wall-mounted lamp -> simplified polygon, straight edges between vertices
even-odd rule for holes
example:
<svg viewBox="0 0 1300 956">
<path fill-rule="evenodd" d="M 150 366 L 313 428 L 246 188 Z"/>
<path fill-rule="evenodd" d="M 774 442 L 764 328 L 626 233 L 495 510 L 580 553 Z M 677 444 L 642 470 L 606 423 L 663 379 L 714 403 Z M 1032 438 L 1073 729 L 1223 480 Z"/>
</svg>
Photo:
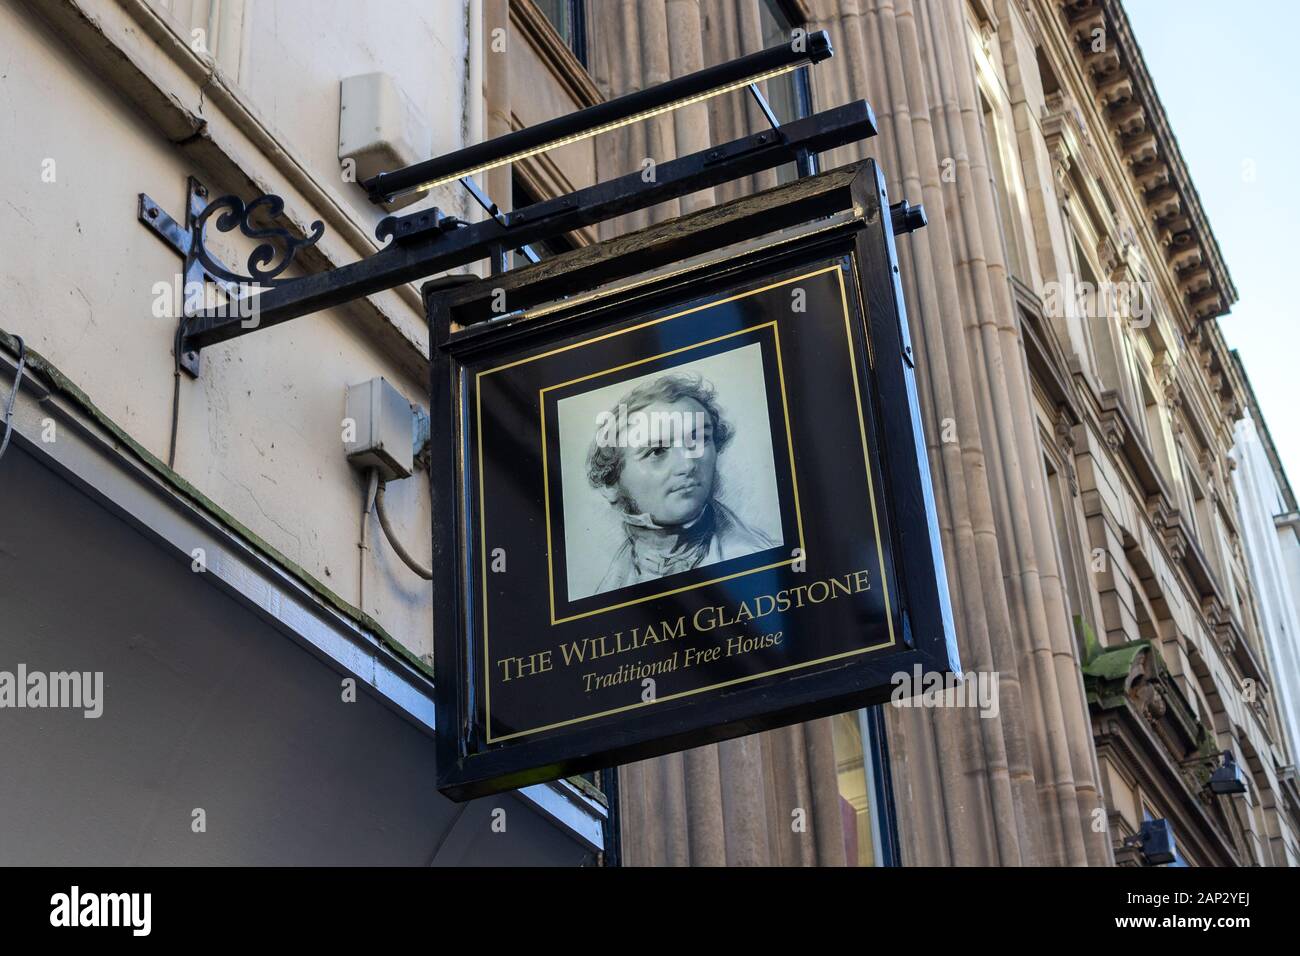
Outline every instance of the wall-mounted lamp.
<svg viewBox="0 0 1300 956">
<path fill-rule="evenodd" d="M 1247 793 L 1247 788 L 1244 774 L 1230 750 L 1224 750 L 1222 754 L 1223 761 L 1221 765 L 1213 771 L 1209 783 L 1211 791 L 1216 794 L 1223 795 Z"/>
<path fill-rule="evenodd" d="M 1166 818 L 1144 820 L 1138 833 L 1125 839 L 1124 846 L 1138 849 L 1145 865 L 1156 866 L 1175 862 L 1177 858 L 1175 842 L 1172 830 Z"/>
<path fill-rule="evenodd" d="M 824 30 L 811 33 L 795 33 L 789 42 L 644 89 L 420 163 L 376 175 L 363 183 L 372 202 L 385 203 L 404 193 L 420 191 L 490 170 L 537 154 L 763 81 L 828 58 L 833 55 L 828 34 Z"/>
</svg>

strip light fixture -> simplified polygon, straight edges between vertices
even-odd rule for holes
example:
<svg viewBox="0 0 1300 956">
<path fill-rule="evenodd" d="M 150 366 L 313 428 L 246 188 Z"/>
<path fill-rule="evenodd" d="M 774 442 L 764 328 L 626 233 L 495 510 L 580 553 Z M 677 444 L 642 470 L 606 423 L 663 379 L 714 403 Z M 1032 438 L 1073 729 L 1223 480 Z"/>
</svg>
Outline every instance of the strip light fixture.
<svg viewBox="0 0 1300 956">
<path fill-rule="evenodd" d="M 397 170 L 381 173 L 363 183 L 372 202 L 383 203 L 408 192 L 422 191 L 480 173 L 672 111 L 797 70 L 805 64 L 814 64 L 834 55 L 826 31 L 796 33 L 789 42 L 601 103 L 577 112 Z"/>
</svg>

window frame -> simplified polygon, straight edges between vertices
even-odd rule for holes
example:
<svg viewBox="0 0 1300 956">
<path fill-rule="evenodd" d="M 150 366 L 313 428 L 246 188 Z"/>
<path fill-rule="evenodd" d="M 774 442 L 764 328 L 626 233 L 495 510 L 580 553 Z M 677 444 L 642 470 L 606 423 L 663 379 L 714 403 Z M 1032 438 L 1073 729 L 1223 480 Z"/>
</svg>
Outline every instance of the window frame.
<svg viewBox="0 0 1300 956">
<path fill-rule="evenodd" d="M 532 0 L 546 22 L 556 34 L 560 41 L 574 56 L 584 69 L 589 69 L 589 50 L 587 0 Z M 548 3 L 561 5 L 566 11 L 570 28 L 568 34 L 550 17 Z"/>
</svg>

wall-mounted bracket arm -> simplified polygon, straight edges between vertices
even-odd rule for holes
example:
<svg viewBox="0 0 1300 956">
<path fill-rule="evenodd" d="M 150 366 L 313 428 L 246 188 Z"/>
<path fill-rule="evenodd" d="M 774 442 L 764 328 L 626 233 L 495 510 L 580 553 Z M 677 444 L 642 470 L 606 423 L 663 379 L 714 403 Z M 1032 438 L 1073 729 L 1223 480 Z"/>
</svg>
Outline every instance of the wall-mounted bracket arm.
<svg viewBox="0 0 1300 956">
<path fill-rule="evenodd" d="M 866 101 L 857 101 L 783 125 L 780 132 L 768 130 L 661 163 L 648 183 L 639 171 L 518 210 L 466 225 L 431 210 L 386 218 L 380 225 L 380 238 L 391 238 L 389 245 L 368 258 L 327 271 L 273 284 L 259 295 L 256 324 L 241 319 L 240 310 L 211 310 L 187 317 L 184 327 L 182 348 L 193 351 L 418 279 L 433 276 L 489 257 L 502 248 L 517 248 L 797 160 L 800 152 L 817 153 L 876 135 L 875 115 Z"/>
</svg>

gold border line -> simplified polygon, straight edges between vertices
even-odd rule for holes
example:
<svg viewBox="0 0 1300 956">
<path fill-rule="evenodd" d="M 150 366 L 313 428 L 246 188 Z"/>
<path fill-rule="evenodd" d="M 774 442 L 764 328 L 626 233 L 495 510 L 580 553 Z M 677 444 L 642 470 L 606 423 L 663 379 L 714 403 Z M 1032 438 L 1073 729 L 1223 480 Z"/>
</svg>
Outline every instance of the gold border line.
<svg viewBox="0 0 1300 956">
<path fill-rule="evenodd" d="M 481 574 L 483 599 L 483 636 L 485 664 L 490 670 L 491 662 L 488 641 L 488 607 L 486 531 L 482 503 L 484 499 L 484 476 L 482 442 L 481 383 L 482 372 L 478 374 L 475 384 L 477 434 L 480 524 L 480 545 L 482 568 Z M 484 680 L 485 700 L 485 714 L 488 715 L 490 728 L 490 680 Z M 488 743 L 492 742 L 489 729 Z"/>
<path fill-rule="evenodd" d="M 874 493 L 874 483 L 872 475 L 872 465 L 868 448 L 861 394 L 856 367 L 856 357 L 853 347 L 852 334 L 843 272 L 841 268 L 838 273 L 838 278 L 844 307 L 846 338 L 853 370 L 853 383 L 858 415 L 860 434 L 868 483 L 869 496 L 875 531 L 878 558 L 884 590 L 884 599 L 891 644 L 895 642 L 889 592 L 888 580 L 885 575 L 885 562 Z M 856 276 L 856 256 L 850 256 Z M 864 329 L 864 337 L 869 341 L 869 329 Z M 860 281 L 857 288 L 861 288 Z"/>
<path fill-rule="evenodd" d="M 481 380 L 483 376 L 601 340 L 646 327 L 717 305 L 723 304 L 826 273 L 830 271 L 837 271 L 857 408 L 860 434 L 867 473 L 869 497 L 885 604 L 889 641 L 848 651 L 811 661 L 802 662 L 748 676 L 647 701 L 643 701 L 604 711 L 496 737 L 491 736 L 490 699 L 490 652 L 488 646 L 487 592 L 486 581 L 486 552 L 483 557 L 483 577 L 484 611 L 483 618 L 485 659 L 483 668 L 485 689 L 485 735 L 487 744 L 497 743 L 654 704 L 820 664 L 892 646 L 896 643 L 889 597 L 889 581 L 884 560 L 869 452 L 866 441 L 864 416 L 861 400 L 861 392 L 857 377 L 856 355 L 853 346 L 847 293 L 844 284 L 843 266 L 838 262 L 833 265 L 802 275 L 710 303 L 706 303 L 674 314 L 565 346 L 477 373 L 476 380 L 476 400 L 478 404 L 479 496 L 480 527 L 482 546 L 485 552 L 485 511 L 484 507 L 481 411 Z M 765 567 L 753 569 L 718 579 L 714 583 L 793 563 L 792 559 Z M 785 410 L 787 422 L 787 443 L 790 453 L 793 473 L 793 445 L 789 433 L 788 406 Z M 784 390 L 783 373 L 780 369 L 779 338 L 774 328 L 774 336 L 778 341 L 778 368 Z M 802 524 L 798 509 L 797 484 L 796 485 L 796 506 L 802 547 Z M 691 585 L 659 596 L 665 596 L 703 585 Z M 850 253 L 848 257 L 856 271 L 856 257 Z M 550 560 L 549 547 L 549 518 L 548 514 L 548 564 Z M 551 584 L 551 598 L 553 603 L 554 588 Z M 611 610 L 625 605 L 618 605 L 604 610 Z M 685 347 L 692 348 L 705 343 Z M 549 495 L 546 504 L 549 510 Z"/>
<path fill-rule="evenodd" d="M 758 674 L 736 678 L 705 687 L 656 698 L 650 701 L 642 701 L 578 718 L 491 738 L 491 742 L 503 742 L 517 737 L 538 733 L 591 719 L 595 719 L 658 703 L 672 700 L 709 690 L 713 690 L 783 673 L 793 670 L 824 663 L 890 646 L 894 643 L 892 639 L 888 642 L 838 653 L 815 661 L 792 664 Z"/>
<path fill-rule="evenodd" d="M 787 446 L 790 462 L 791 477 L 793 486 L 800 551 L 800 556 L 806 559 L 807 555 L 804 538 L 797 475 L 794 459 L 793 448 L 793 441 L 784 376 L 782 358 L 779 340 L 779 329 L 775 328 L 775 320 L 773 321 L 773 337 L 775 345 L 779 381 L 781 386 L 782 405 L 786 428 Z"/>
</svg>

